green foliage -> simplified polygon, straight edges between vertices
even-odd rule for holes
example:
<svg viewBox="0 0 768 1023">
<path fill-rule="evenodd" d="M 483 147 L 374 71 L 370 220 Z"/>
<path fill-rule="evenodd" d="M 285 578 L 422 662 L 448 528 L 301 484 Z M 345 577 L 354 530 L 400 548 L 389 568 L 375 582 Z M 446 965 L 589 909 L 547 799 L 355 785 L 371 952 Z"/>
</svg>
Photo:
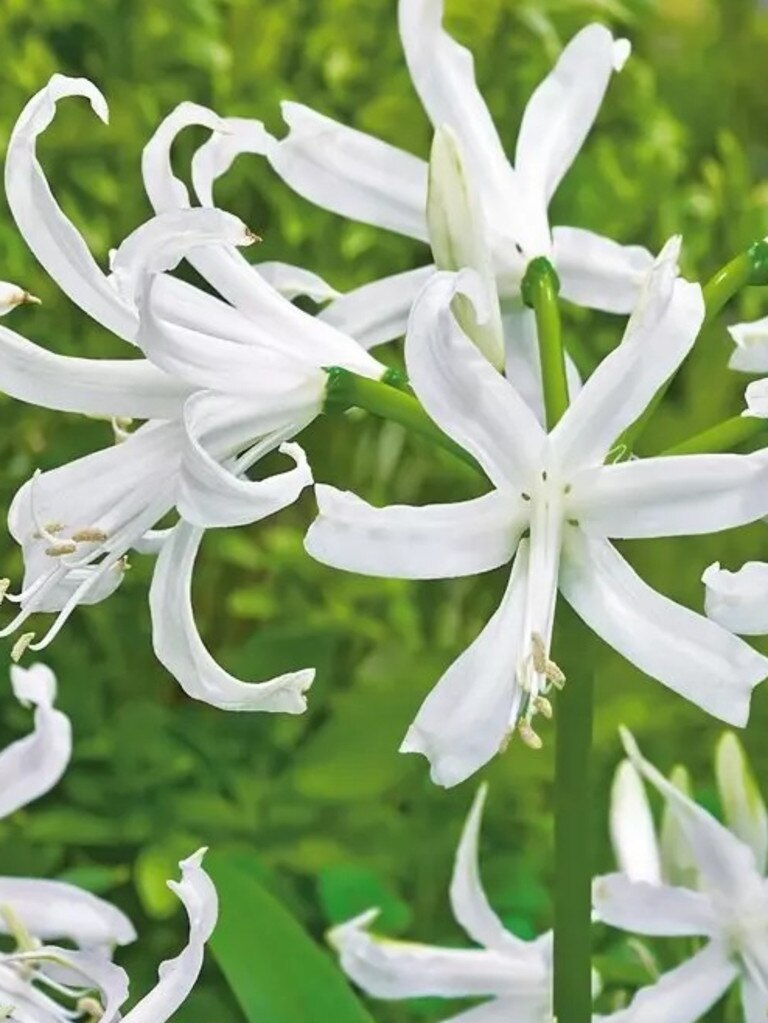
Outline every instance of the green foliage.
<svg viewBox="0 0 768 1023">
<path fill-rule="evenodd" d="M 133 916 L 143 938 L 122 956 L 139 995 L 154 979 L 156 963 L 181 947 L 185 923 L 162 886 L 179 857 L 206 843 L 219 855 L 258 856 L 261 882 L 319 943 L 328 925 L 371 904 L 382 905 L 382 927 L 421 940 L 459 944 L 446 899 L 451 857 L 475 783 L 445 793 L 430 784 L 424 760 L 395 752 L 422 697 L 490 615 L 504 583 L 500 573 L 448 583 L 383 582 L 330 571 L 305 556 L 300 539 L 314 512 L 310 494 L 296 507 L 251 529 L 215 531 L 206 539 L 196 572 L 195 601 L 203 634 L 216 656 L 251 678 L 314 663 L 320 669 L 303 718 L 228 715 L 190 702 L 152 658 L 146 596 L 151 563 L 138 555 L 122 589 L 103 606 L 80 609 L 47 657 L 59 675 L 62 705 L 75 722 L 76 752 L 72 769 L 51 796 L 0 824 L 0 873 L 67 877 L 115 900 Z M 90 76 L 105 90 L 113 111 L 109 129 L 98 123 L 82 101 L 67 101 L 40 149 L 56 195 L 105 264 L 108 250 L 150 213 L 139 179 L 140 150 L 161 117 L 183 99 L 206 103 L 225 113 L 258 117 L 280 130 L 279 100 L 294 98 L 422 155 L 428 153 L 429 127 L 410 86 L 397 39 L 393 0 L 76 0 L 5 0 L 0 10 L 3 97 L 0 132 L 7 134 L 25 100 L 55 71 Z M 612 85 L 596 131 L 555 198 L 554 222 L 583 226 L 657 249 L 670 233 L 684 233 L 687 272 L 699 280 L 768 229 L 768 148 L 758 127 L 767 122 L 764 70 L 768 16 L 753 0 L 447 0 L 451 28 L 475 51 L 481 84 L 511 149 L 523 104 L 569 34 L 593 17 L 632 37 L 636 54 Z M 241 158 L 220 186 L 217 199 L 265 236 L 258 257 L 286 259 L 319 271 L 340 289 L 423 262 L 424 249 L 399 237 L 336 219 L 294 196 L 255 158 Z M 531 935 L 550 924 L 552 732 L 544 731 L 545 751 L 535 755 L 517 742 L 484 772 L 492 787 L 482 843 L 483 871 L 492 900 L 516 932 Z M 645 752 L 665 770 L 685 759 L 695 780 L 706 777 L 719 726 L 602 647 L 587 664 L 578 640 L 564 621 L 553 652 L 575 686 L 584 672 L 596 672 L 597 805 L 602 808 L 619 752 L 616 728 L 623 721 L 636 732 Z M 472 496 L 477 483 L 449 457 L 371 417 L 320 420 L 303 437 L 318 479 L 353 488 L 371 500 L 427 502 Z M 709 328 L 644 437 L 645 451 L 661 450 L 741 410 L 744 378 L 724 372 L 730 347 L 721 321 Z M 13 314 L 13 328 L 58 351 L 94 356 L 127 354 L 123 345 L 81 314 L 35 264 L 5 209 L 0 216 L 1 278 L 21 282 L 45 303 Z M 49 468 L 111 441 L 109 424 L 49 413 L 0 398 L 0 507 L 36 466 Z M 701 607 L 701 570 L 716 558 L 729 568 L 768 554 L 768 530 L 761 524 L 728 535 L 623 545 L 649 582 L 675 599 Z M 618 341 L 619 320 L 566 307 L 563 337 L 580 365 L 588 370 Z M 182 1016 L 189 1023 L 243 1020 L 219 967 L 212 961 Z M 611 1001 L 648 974 L 642 954 L 606 931 L 598 943 Z M 371 1012 L 380 1023 L 439 1019 L 449 1011 L 445 1004 L 376 1004 Z M 746 744 L 763 784 L 768 776 L 768 748 L 758 740 L 768 725 L 768 697 L 759 691 Z M 249 971 L 264 978 L 280 967 L 273 933 L 264 929 L 246 945 Z M 0 705 L 0 741 L 21 733 L 29 723 L 6 690 Z M 726 318 L 753 318 L 768 312 L 767 294 L 756 288 L 744 294 Z M 19 554 L 8 538 L 0 548 L 1 573 L 20 579 Z M 594 822 L 600 869 L 610 866 L 604 811 Z M 180 172 L 203 135 L 191 130 L 177 147 Z M 652 949 L 662 968 L 675 960 L 670 942 Z"/>
</svg>

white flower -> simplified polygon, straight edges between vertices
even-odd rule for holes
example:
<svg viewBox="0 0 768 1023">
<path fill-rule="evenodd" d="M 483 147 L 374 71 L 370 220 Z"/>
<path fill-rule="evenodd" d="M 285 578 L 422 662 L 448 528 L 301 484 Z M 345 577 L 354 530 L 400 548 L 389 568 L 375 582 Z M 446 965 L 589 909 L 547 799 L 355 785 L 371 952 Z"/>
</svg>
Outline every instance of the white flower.
<svg viewBox="0 0 768 1023">
<path fill-rule="evenodd" d="M 472 55 L 449 36 L 442 27 L 444 0 L 399 0 L 400 35 L 413 84 L 435 129 L 448 128 L 455 134 L 468 165 L 471 190 L 477 199 L 502 299 L 516 301 L 525 267 L 534 256 L 547 255 L 557 268 L 566 297 L 580 304 L 615 312 L 630 312 L 652 258 L 642 247 L 623 247 L 590 231 L 569 227 L 549 228 L 547 209 L 549 202 L 580 149 L 596 117 L 612 73 L 622 67 L 630 52 L 627 40 L 615 40 L 607 29 L 594 23 L 577 34 L 564 49 L 554 69 L 537 88 L 525 109 L 517 140 L 513 167 L 507 158 L 486 105 L 476 86 Z M 336 213 L 425 241 L 431 237 L 427 219 L 428 165 L 412 155 L 296 103 L 282 104 L 289 135 L 266 150 L 275 171 L 302 196 Z M 376 281 L 334 302 L 320 316 L 350 333 L 368 347 L 402 334 L 409 310 L 429 274 L 428 267 Z"/>
<path fill-rule="evenodd" d="M 457 289 L 477 301 L 476 278 L 438 274 L 414 305 L 405 344 L 409 378 L 429 416 L 480 463 L 494 488 L 479 499 L 442 506 L 374 508 L 353 495 L 325 486 L 316 487 L 320 514 L 305 539 L 308 552 L 325 563 L 355 572 L 415 579 L 447 578 L 484 572 L 515 559 L 502 604 L 479 636 L 448 670 L 423 705 L 401 748 L 426 754 L 436 782 L 450 786 L 469 776 L 498 751 L 517 724 L 531 744 L 540 742 L 530 726 L 534 713 L 550 708 L 543 698 L 552 683 L 561 684 L 562 674 L 549 655 L 557 588 L 592 629 L 642 670 L 721 719 L 741 726 L 747 719 L 751 689 L 768 674 L 768 661 L 720 626 L 654 592 L 642 582 L 608 539 L 704 534 L 757 519 L 768 510 L 768 462 L 763 454 L 662 457 L 604 464 L 617 440 L 679 366 L 695 340 L 704 312 L 700 288 L 677 277 L 678 242 L 673 240 L 659 257 L 621 344 L 601 363 L 549 436 L 510 384 L 492 368 L 458 326 L 449 304 Z"/>
<path fill-rule="evenodd" d="M 764 1023 L 768 1009 L 768 882 L 766 878 L 766 854 L 768 850 L 768 816 L 742 751 L 734 736 L 725 736 L 718 750 L 718 783 L 728 827 L 724 826 L 656 770 L 640 753 L 631 735 L 624 733 L 625 748 L 634 768 L 664 797 L 668 813 L 675 819 L 685 851 L 695 868 L 696 888 L 687 888 L 625 874 L 610 875 L 595 881 L 593 896 L 596 913 L 607 924 L 645 936 L 703 937 L 707 944 L 686 963 L 663 976 L 659 983 L 644 991 L 624 1014 L 614 1017 L 620 1023 L 661 1020 L 667 1023 L 691 1023 L 701 1017 L 735 981 L 739 980 L 746 1023 Z M 625 831 L 621 842 L 630 840 L 630 833 Z"/>
<path fill-rule="evenodd" d="M 489 904 L 479 876 L 478 857 L 478 840 L 486 789 L 482 786 L 476 796 L 464 827 L 457 851 L 450 889 L 451 906 L 457 922 L 480 949 L 442 948 L 374 936 L 368 929 L 378 913 L 372 910 L 332 930 L 328 938 L 338 952 L 343 969 L 366 992 L 376 998 L 399 999 L 433 995 L 452 998 L 465 997 L 489 997 L 493 1000 L 452 1018 L 450 1023 L 495 1023 L 502 1020 L 513 1020 L 517 1023 L 551 1023 L 551 980 L 552 936 L 550 932 L 532 941 L 524 941 L 507 930 Z"/>
<path fill-rule="evenodd" d="M 730 358 L 729 365 L 733 369 L 751 373 L 760 373 L 768 370 L 768 316 L 757 321 L 740 323 L 727 327 L 728 331 L 736 346 Z"/>
<path fill-rule="evenodd" d="M 166 212 L 136 230 L 113 254 L 109 276 L 96 265 L 79 233 L 55 202 L 35 155 L 36 139 L 52 120 L 59 98 L 84 94 L 102 119 L 108 115 L 104 98 L 89 81 L 56 76 L 28 103 L 12 134 L 6 166 L 6 184 L 10 208 L 32 250 L 69 296 L 106 327 L 145 350 L 150 359 L 90 360 L 57 356 L 0 327 L 0 388 L 15 396 L 53 409 L 150 420 L 116 446 L 32 478 L 16 495 L 9 514 L 9 529 L 24 550 L 25 576 L 21 592 L 7 596 L 21 603 L 20 612 L 0 633 L 16 632 L 35 611 L 58 612 L 53 625 L 40 640 L 24 632 L 13 651 L 40 650 L 52 641 L 76 606 L 105 599 L 119 585 L 129 550 L 160 552 L 150 595 L 155 652 L 190 696 L 227 709 L 302 712 L 314 669 L 301 669 L 261 684 L 243 683 L 222 669 L 208 653 L 195 627 L 190 595 L 193 563 L 205 528 L 253 523 L 295 501 L 312 477 L 301 448 L 286 443 L 320 412 L 327 378 L 321 367 L 338 364 L 375 378 L 384 371 L 353 339 L 299 310 L 268 281 L 275 281 L 288 295 L 304 291 L 327 298 L 320 278 L 283 264 L 269 264 L 263 275 L 235 250 L 255 238 L 238 219 L 211 208 L 187 210 L 186 190 L 170 171 L 170 144 L 181 126 L 197 122 L 234 137 L 233 124 L 191 104 L 183 105 L 162 124 L 144 155 L 145 180 Z M 195 253 L 227 297 L 243 298 L 242 310 L 168 275 L 181 258 Z M 204 197 L 233 156 L 225 146 L 198 153 L 194 177 Z M 295 462 L 295 467 L 266 480 L 250 481 L 246 470 L 278 447 Z M 175 507 L 182 521 L 161 533 L 153 527 Z"/>
</svg>

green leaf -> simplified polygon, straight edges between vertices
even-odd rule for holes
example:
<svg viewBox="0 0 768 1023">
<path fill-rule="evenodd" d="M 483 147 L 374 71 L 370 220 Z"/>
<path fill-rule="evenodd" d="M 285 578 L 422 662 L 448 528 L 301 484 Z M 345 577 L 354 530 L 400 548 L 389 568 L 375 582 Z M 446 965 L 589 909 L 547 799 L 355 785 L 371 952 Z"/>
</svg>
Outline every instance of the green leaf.
<svg viewBox="0 0 768 1023">
<path fill-rule="evenodd" d="M 212 852 L 207 858 L 206 865 L 216 885 L 220 900 L 220 919 L 211 941 L 212 950 L 249 1023 L 329 1023 L 373 1023 L 372 1018 L 359 1002 L 328 955 L 318 947 L 280 903 L 262 887 L 258 879 L 261 867 L 248 854 Z"/>
</svg>

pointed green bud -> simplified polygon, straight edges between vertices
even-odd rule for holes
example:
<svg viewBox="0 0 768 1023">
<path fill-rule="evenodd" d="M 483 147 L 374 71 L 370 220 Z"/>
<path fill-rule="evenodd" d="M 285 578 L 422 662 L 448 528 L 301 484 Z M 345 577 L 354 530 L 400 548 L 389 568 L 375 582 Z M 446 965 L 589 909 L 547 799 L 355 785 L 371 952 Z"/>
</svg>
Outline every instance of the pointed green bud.
<svg viewBox="0 0 768 1023">
<path fill-rule="evenodd" d="M 450 128 L 443 126 L 436 129 L 430 157 L 427 209 L 427 219 L 431 245 L 436 265 L 440 270 L 457 271 L 469 268 L 478 273 L 487 292 L 489 313 L 486 321 L 479 322 L 474 306 L 466 296 L 458 295 L 453 299 L 453 311 L 463 330 L 497 369 L 504 367 L 504 340 L 493 266 L 482 215 L 476 203 L 462 157 L 458 139 Z"/>
<path fill-rule="evenodd" d="M 768 814 L 742 745 L 734 733 L 726 731 L 719 741 L 716 753 L 716 771 L 717 783 L 726 824 L 730 830 L 753 850 L 758 868 L 764 874 L 768 857 Z"/>
<path fill-rule="evenodd" d="M 692 853 L 674 812 L 670 807 L 669 803 L 665 801 L 660 830 L 660 848 L 663 879 L 668 883 L 677 886 L 697 888 L 698 873 Z M 686 768 L 678 764 L 672 771 L 669 777 L 671 784 L 686 796 L 692 797 L 690 777 Z"/>
</svg>

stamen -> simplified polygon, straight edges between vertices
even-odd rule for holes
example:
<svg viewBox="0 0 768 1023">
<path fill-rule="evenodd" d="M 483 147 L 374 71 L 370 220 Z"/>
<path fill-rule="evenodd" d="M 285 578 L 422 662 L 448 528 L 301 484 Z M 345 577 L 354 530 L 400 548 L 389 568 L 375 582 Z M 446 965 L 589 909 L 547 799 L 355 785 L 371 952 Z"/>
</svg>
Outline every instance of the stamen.
<svg viewBox="0 0 768 1023">
<path fill-rule="evenodd" d="M 34 652 L 38 652 L 48 646 L 56 637 L 74 610 L 85 596 L 107 572 L 121 565 L 123 558 L 118 556 L 105 560 L 91 571 L 70 596 L 57 615 L 54 621 L 42 638 L 33 644 L 29 644 Z M 30 635 L 34 638 L 34 634 Z"/>
<path fill-rule="evenodd" d="M 544 695 L 539 695 L 534 698 L 533 703 L 534 711 L 541 714 L 546 720 L 551 720 L 553 716 L 553 708 L 551 702 Z"/>
<path fill-rule="evenodd" d="M 40 469 L 36 469 L 31 479 L 30 486 L 30 511 L 36 530 L 34 536 L 48 541 L 51 546 L 55 547 L 58 542 L 56 534 L 63 528 L 60 523 L 50 523 L 54 526 L 54 530 L 49 530 L 48 526 L 42 524 L 37 512 L 36 503 L 36 493 L 38 481 L 42 473 Z"/>
<path fill-rule="evenodd" d="M 72 534 L 72 540 L 76 543 L 100 543 L 105 542 L 108 538 L 108 534 L 97 527 L 89 527 L 77 531 Z"/>
<path fill-rule="evenodd" d="M 115 444 L 122 443 L 131 436 L 131 432 L 130 428 L 133 422 L 132 418 L 126 417 L 112 417 L 111 422 L 113 430 Z"/>
<path fill-rule="evenodd" d="M 531 637 L 532 660 L 535 671 L 542 675 L 558 689 L 562 689 L 566 681 L 566 677 L 558 665 L 549 658 L 543 639 L 538 633 L 533 633 Z"/>
<path fill-rule="evenodd" d="M 42 943 L 37 939 L 31 935 L 11 906 L 3 905 L 0 908 L 0 915 L 5 923 L 9 933 L 16 943 L 17 949 L 22 952 L 32 952 L 42 947 Z"/>
<path fill-rule="evenodd" d="M 71 540 L 67 541 L 56 541 L 45 549 L 45 554 L 51 557 L 60 557 L 77 552 L 77 543 Z"/>
<path fill-rule="evenodd" d="M 2 578 L 0 581 L 0 604 L 2 603 L 9 588 L 11 582 L 9 578 Z"/>
<path fill-rule="evenodd" d="M 92 996 L 86 996 L 79 999 L 76 1006 L 79 1013 L 86 1016 L 86 1018 L 94 1023 L 101 1019 L 104 1013 L 104 1009 L 101 1003 L 97 999 Z"/>
<path fill-rule="evenodd" d="M 29 632 L 21 635 L 14 644 L 11 651 L 11 658 L 14 663 L 18 663 L 25 652 L 35 638 L 35 632 Z"/>
<path fill-rule="evenodd" d="M 520 736 L 524 743 L 531 749 L 536 751 L 541 750 L 543 746 L 543 742 L 540 736 L 534 730 L 528 720 L 521 718 L 518 723 L 517 729 Z"/>
<path fill-rule="evenodd" d="M 47 538 L 48 535 L 55 536 L 64 530 L 64 524 L 57 522 L 46 523 L 44 527 L 44 532 L 36 532 L 32 535 L 36 539 Z"/>
</svg>

